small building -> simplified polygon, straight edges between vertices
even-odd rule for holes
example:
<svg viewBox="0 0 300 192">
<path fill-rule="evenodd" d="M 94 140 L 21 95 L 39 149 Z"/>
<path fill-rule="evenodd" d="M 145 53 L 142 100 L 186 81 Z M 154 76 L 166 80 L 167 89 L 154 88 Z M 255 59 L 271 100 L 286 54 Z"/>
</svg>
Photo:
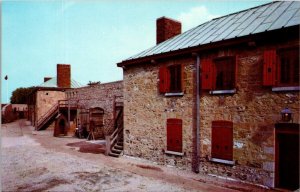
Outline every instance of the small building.
<svg viewBox="0 0 300 192">
<path fill-rule="evenodd" d="M 300 2 L 290 1 L 284 2 L 274 2 L 220 17 L 204 23 L 181 34 L 181 23 L 172 19 L 164 17 L 157 19 L 157 45 L 127 59 L 116 65 L 123 68 L 124 82 L 124 155 L 144 158 L 165 165 L 169 165 L 202 173 L 222 176 L 268 186 L 295 190 L 299 188 L 299 42 Z"/>
<path fill-rule="evenodd" d="M 28 100 L 28 118 L 35 127 L 37 131 L 38 130 L 47 128 L 53 121 L 58 114 L 59 110 L 59 104 L 63 105 L 61 110 L 66 111 L 65 101 L 66 97 L 65 90 L 76 88 L 81 86 L 79 83 L 71 79 L 71 66 L 68 64 L 57 64 L 57 76 L 52 78 L 53 77 L 45 77 L 43 83 L 37 86 L 33 92 L 29 95 Z"/>
</svg>

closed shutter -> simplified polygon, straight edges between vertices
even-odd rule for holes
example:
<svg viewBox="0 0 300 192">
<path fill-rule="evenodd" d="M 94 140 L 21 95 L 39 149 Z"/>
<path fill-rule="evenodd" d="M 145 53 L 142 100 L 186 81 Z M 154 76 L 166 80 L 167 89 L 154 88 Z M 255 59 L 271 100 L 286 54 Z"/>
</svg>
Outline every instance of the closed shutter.
<svg viewBox="0 0 300 192">
<path fill-rule="evenodd" d="M 228 121 L 213 121 L 212 124 L 212 150 L 211 152 L 212 158 L 215 158 L 227 160 L 232 160 L 233 156 L 233 123 Z"/>
<path fill-rule="evenodd" d="M 159 68 L 159 92 L 161 93 L 165 93 L 169 91 L 170 83 L 170 77 L 168 69 L 166 66 L 163 66 Z"/>
<path fill-rule="evenodd" d="M 202 69 L 201 82 L 201 88 L 204 90 L 211 90 L 213 87 L 213 64 L 211 59 L 202 59 L 201 62 Z"/>
<path fill-rule="evenodd" d="M 266 86 L 271 86 L 275 85 L 276 73 L 276 50 L 265 50 L 264 53 L 263 71 L 263 85 Z"/>
<path fill-rule="evenodd" d="M 169 151 L 182 152 L 182 120 L 180 119 L 167 119 L 167 150 Z"/>
</svg>

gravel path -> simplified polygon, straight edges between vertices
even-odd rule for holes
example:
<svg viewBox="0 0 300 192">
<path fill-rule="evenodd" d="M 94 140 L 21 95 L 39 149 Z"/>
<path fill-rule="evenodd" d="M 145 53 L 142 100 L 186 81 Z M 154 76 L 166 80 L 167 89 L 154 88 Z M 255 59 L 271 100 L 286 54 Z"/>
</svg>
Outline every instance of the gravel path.
<svg viewBox="0 0 300 192">
<path fill-rule="evenodd" d="M 52 131 L 50 130 L 36 132 L 37 131 L 24 120 L 8 124 L 2 125 L 1 135 L 2 176 L 1 181 L 2 187 L 2 191 L 101 191 L 236 191 L 232 189 L 243 189 L 243 191 L 250 191 L 254 188 L 248 186 L 241 188 L 235 186 L 230 188 L 230 183 L 222 181 L 224 186 L 206 183 L 208 180 L 199 175 L 171 168 L 161 166 L 157 166 L 138 160 L 126 157 L 118 158 L 109 157 L 99 154 L 99 149 L 94 153 L 90 153 L 80 152 L 80 148 L 75 146 L 86 141 L 75 138 L 57 138 L 52 136 Z M 214 178 L 209 178 L 212 182 L 219 179 Z"/>
</svg>

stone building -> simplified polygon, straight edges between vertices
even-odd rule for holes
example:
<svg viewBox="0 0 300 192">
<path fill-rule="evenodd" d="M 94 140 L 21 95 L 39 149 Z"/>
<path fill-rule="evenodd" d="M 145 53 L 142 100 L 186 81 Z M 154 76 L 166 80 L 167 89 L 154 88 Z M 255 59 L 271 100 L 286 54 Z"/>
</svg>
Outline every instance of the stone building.
<svg viewBox="0 0 300 192">
<path fill-rule="evenodd" d="M 124 80 L 124 154 L 150 160 L 160 164 L 169 165 L 202 173 L 222 176 L 272 187 L 299 189 L 299 46 L 300 2 L 288 2 L 274 2 L 235 13 L 211 20 L 185 32 L 180 35 L 180 22 L 164 17 L 157 19 L 157 45 L 125 60 L 116 65 L 123 68 Z"/>
<path fill-rule="evenodd" d="M 57 77 L 45 77 L 43 83 L 35 87 L 35 90 L 29 95 L 28 100 L 28 118 L 31 122 L 36 128 L 37 130 L 45 128 L 51 123 L 57 114 L 58 110 L 58 105 L 60 100 L 66 100 L 65 91 L 69 89 L 80 87 L 80 84 L 74 80 L 71 79 L 71 66 L 67 64 L 57 64 Z"/>
<path fill-rule="evenodd" d="M 66 99 L 72 103 L 76 103 L 77 107 L 77 113 L 76 117 L 77 125 L 80 124 L 82 128 L 89 131 L 93 128 L 93 135 L 95 139 L 101 138 L 104 139 L 106 135 L 111 133 L 113 129 L 113 123 L 116 117 L 117 113 L 115 106 L 116 102 L 123 102 L 123 81 L 116 81 L 114 82 L 104 83 L 102 84 L 98 83 L 87 86 L 74 89 L 70 89 L 66 91 Z"/>
</svg>

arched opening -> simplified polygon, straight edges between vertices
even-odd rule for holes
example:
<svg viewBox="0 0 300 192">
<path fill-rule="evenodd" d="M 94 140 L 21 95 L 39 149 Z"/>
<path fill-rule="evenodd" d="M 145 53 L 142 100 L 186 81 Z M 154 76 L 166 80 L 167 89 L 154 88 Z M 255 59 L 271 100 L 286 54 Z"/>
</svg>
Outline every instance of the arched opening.
<svg viewBox="0 0 300 192">
<path fill-rule="evenodd" d="M 67 135 L 69 127 L 67 119 L 63 114 L 60 114 L 56 119 L 55 125 L 54 134 L 55 137 L 62 136 L 63 136 Z"/>
</svg>

